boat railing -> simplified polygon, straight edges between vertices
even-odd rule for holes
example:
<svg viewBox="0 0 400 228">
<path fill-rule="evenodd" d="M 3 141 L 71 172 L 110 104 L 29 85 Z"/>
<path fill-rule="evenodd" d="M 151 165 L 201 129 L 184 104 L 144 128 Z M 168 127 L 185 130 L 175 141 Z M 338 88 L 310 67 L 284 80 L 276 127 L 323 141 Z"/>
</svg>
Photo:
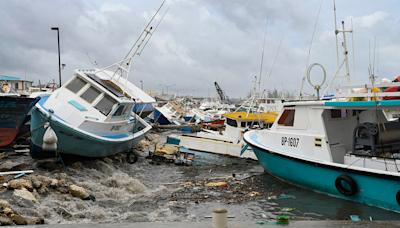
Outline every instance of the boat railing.
<svg viewBox="0 0 400 228">
<path fill-rule="evenodd" d="M 381 90 L 385 90 L 386 88 L 393 87 L 398 87 L 400 86 L 400 82 L 394 82 L 392 83 L 373 84 L 353 85 L 339 86 L 335 86 L 336 93 L 335 94 L 332 98 L 365 98 L 369 101 L 373 99 L 370 98 L 379 97 L 400 97 L 400 91 L 398 92 L 381 92 Z M 361 89 L 367 89 L 367 91 L 363 93 L 358 93 L 356 92 Z M 343 94 L 342 90 L 346 90 L 347 88 L 348 92 Z M 378 92 L 373 88 L 376 88 L 380 91 Z"/>
</svg>

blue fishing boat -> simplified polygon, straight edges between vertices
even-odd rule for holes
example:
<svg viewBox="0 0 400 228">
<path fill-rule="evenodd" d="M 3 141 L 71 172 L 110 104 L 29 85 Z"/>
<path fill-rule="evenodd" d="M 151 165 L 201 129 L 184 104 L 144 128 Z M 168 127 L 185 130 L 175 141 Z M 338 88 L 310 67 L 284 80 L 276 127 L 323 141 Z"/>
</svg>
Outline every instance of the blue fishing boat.
<svg viewBox="0 0 400 228">
<path fill-rule="evenodd" d="M 14 140 L 17 135 L 27 116 L 32 107 L 38 102 L 40 98 L 33 98 L 23 97 L 16 93 L 5 93 L 0 87 L 0 147 L 7 146 Z"/>
<path fill-rule="evenodd" d="M 399 119 L 400 115 L 400 83 L 382 79 L 380 84 L 375 83 L 375 76 L 370 74 L 371 84 L 357 85 L 350 85 L 350 76 L 348 66 L 346 75 L 340 76 L 340 66 L 331 82 L 336 78 L 347 77 L 348 85 L 344 86 L 336 86 L 335 97 L 324 97 L 329 85 L 319 100 L 285 102 L 281 112 L 269 130 L 262 129 L 252 130 L 244 134 L 244 141 L 251 146 L 260 163 L 267 172 L 280 179 L 299 186 L 321 193 L 394 211 L 400 212 L 400 125 Z M 345 57 L 342 64 L 347 63 L 347 53 L 345 38 L 343 44 Z M 343 32 L 336 30 L 336 34 L 347 32 L 342 21 Z"/>
</svg>

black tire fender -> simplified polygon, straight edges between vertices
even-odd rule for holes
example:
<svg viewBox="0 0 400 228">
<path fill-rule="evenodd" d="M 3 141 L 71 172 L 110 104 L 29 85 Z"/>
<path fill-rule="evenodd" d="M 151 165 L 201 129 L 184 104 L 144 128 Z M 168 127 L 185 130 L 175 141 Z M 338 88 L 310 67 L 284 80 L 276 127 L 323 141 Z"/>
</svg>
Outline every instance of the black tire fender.
<svg viewBox="0 0 400 228">
<path fill-rule="evenodd" d="M 355 181 L 349 176 L 345 174 L 343 174 L 336 178 L 335 182 L 335 186 L 340 193 L 345 196 L 350 196 L 354 195 L 357 191 L 357 185 Z M 346 182 L 350 187 L 350 190 L 345 189 L 342 184 L 342 181 Z M 400 196 L 399 197 L 400 199 Z"/>
<path fill-rule="evenodd" d="M 128 163 L 132 164 L 136 163 L 138 159 L 138 155 L 136 151 L 134 150 L 130 150 L 132 151 L 127 152 L 126 159 Z"/>
<path fill-rule="evenodd" d="M 396 195 L 396 200 L 399 205 L 400 205 L 400 190 L 399 190 Z"/>
</svg>

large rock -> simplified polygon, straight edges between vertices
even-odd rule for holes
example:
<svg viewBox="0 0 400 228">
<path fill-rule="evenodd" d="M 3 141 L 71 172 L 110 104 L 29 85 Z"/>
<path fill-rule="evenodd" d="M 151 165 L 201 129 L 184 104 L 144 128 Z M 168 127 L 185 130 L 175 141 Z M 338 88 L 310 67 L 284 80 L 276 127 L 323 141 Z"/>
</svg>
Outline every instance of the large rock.
<svg viewBox="0 0 400 228">
<path fill-rule="evenodd" d="M 14 210 L 13 212 L 12 208 L 5 208 L 3 211 L 4 214 L 10 217 L 10 216 L 14 214 Z"/>
<path fill-rule="evenodd" d="M 48 177 L 40 175 L 37 175 L 36 179 L 37 177 L 37 181 L 38 180 L 43 183 L 41 184 L 44 185 L 46 187 L 50 187 L 51 183 L 52 183 L 52 179 Z"/>
<path fill-rule="evenodd" d="M 78 169 L 83 169 L 84 167 L 82 163 L 80 162 L 76 162 L 71 165 L 71 166 Z"/>
<path fill-rule="evenodd" d="M 26 163 L 19 163 L 8 161 L 4 162 L 4 163 L 0 165 L 0 172 L 15 171 L 19 171 L 24 170 L 26 165 L 24 164 Z"/>
<path fill-rule="evenodd" d="M 4 159 L 8 158 L 8 154 L 7 156 L 6 152 L 2 152 L 4 153 L 0 153 L 0 159 Z"/>
<path fill-rule="evenodd" d="M 107 163 L 112 163 L 113 161 L 113 160 L 107 157 L 105 157 L 104 156 L 103 161 Z"/>
<path fill-rule="evenodd" d="M 52 179 L 51 184 L 50 182 L 50 187 L 55 188 L 57 188 L 59 185 L 59 181 L 56 179 Z"/>
<path fill-rule="evenodd" d="M 15 189 L 13 194 L 16 196 L 23 198 L 27 200 L 33 201 L 37 201 L 37 200 L 34 195 L 25 188 L 21 188 L 21 190 Z"/>
<path fill-rule="evenodd" d="M 65 179 L 61 179 L 60 181 L 59 179 L 59 185 L 62 186 L 66 186 L 67 185 L 67 181 Z"/>
<path fill-rule="evenodd" d="M 32 175 L 27 175 L 23 177 L 25 178 L 24 179 L 30 180 L 32 184 L 32 187 L 36 189 L 40 188 L 42 186 L 42 182 L 36 177 L 38 176 Z"/>
<path fill-rule="evenodd" d="M 57 188 L 57 192 L 61 193 L 62 194 L 68 194 L 69 192 L 69 191 L 68 187 L 64 186 Z"/>
<path fill-rule="evenodd" d="M 13 225 L 13 221 L 12 220 L 8 218 L 0 217 L 0 226 L 2 226 Z"/>
<path fill-rule="evenodd" d="M 35 189 L 39 189 L 42 185 L 42 181 L 41 183 L 38 179 L 34 179 L 36 180 L 32 181 L 32 184 Z"/>
<path fill-rule="evenodd" d="M 20 183 L 21 182 L 23 187 L 24 187 L 30 191 L 34 190 L 33 189 L 33 185 L 31 181 L 30 180 L 20 179 Z"/>
<path fill-rule="evenodd" d="M 0 205 L 3 209 L 7 208 L 11 208 L 11 205 L 9 204 L 10 203 L 4 200 L 0 200 Z"/>
<path fill-rule="evenodd" d="M 20 215 L 16 215 L 12 217 L 12 221 L 17 225 L 27 225 L 27 221 L 21 216 Z"/>
<path fill-rule="evenodd" d="M 41 224 L 45 224 L 45 222 L 43 218 L 35 218 L 37 219 L 27 220 L 27 224 L 30 225 Z"/>
<path fill-rule="evenodd" d="M 14 180 L 12 180 L 8 182 L 7 189 L 11 190 L 16 189 L 20 189 L 22 188 L 22 184 L 20 180 L 16 179 Z"/>
<path fill-rule="evenodd" d="M 69 190 L 74 197 L 77 197 L 82 199 L 86 199 L 90 196 L 89 195 L 85 190 L 84 188 L 74 185 L 70 185 L 68 190 Z"/>
<path fill-rule="evenodd" d="M 44 185 L 43 185 L 37 190 L 39 194 L 43 194 L 42 195 L 47 193 L 48 192 L 48 188 Z"/>
</svg>

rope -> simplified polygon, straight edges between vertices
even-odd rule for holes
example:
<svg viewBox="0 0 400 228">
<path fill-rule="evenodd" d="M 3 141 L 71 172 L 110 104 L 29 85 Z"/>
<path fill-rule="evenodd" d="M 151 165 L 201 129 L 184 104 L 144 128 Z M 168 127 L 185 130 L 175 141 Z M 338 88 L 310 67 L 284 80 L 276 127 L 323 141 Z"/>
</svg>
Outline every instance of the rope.
<svg viewBox="0 0 400 228">
<path fill-rule="evenodd" d="M 64 163 L 60 154 L 56 148 L 56 155 L 57 153 L 60 159 L 62 164 L 69 176 L 73 177 L 69 171 L 68 170 Z"/>
</svg>

